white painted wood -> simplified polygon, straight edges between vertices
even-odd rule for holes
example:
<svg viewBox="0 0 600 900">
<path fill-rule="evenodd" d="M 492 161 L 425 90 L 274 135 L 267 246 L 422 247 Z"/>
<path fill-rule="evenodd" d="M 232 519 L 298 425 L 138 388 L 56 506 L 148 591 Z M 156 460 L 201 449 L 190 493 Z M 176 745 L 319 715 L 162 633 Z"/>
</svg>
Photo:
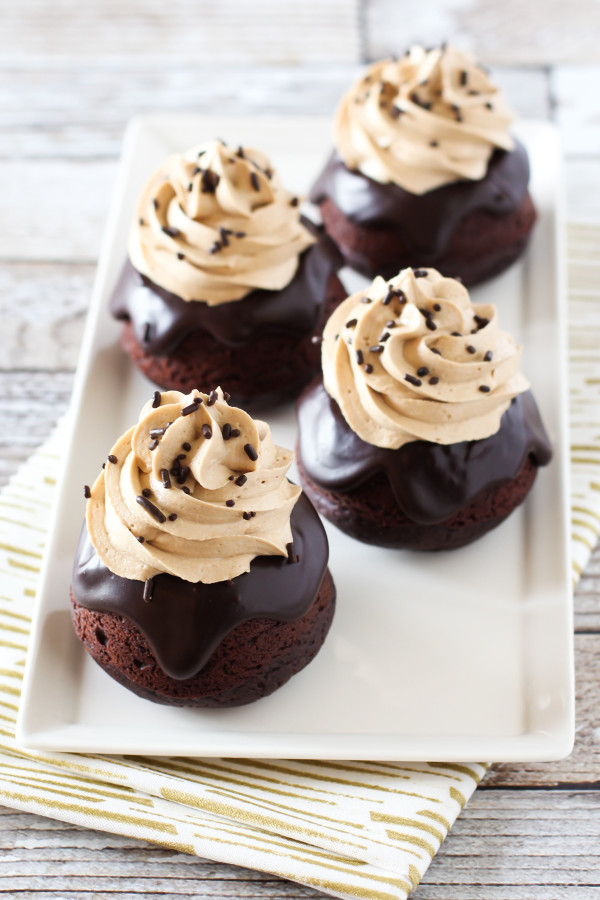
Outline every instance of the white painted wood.
<svg viewBox="0 0 600 900">
<path fill-rule="evenodd" d="M 575 155 L 579 157 L 591 157 L 600 155 L 600 66 L 587 66 L 561 66 L 554 69 L 551 76 L 551 88 L 553 101 L 555 105 L 555 117 L 561 129 L 564 152 L 568 155 Z"/>
<path fill-rule="evenodd" d="M 70 88 L 79 78 L 80 63 L 57 59 L 50 68 L 29 57 L 20 57 L 8 65 L 0 63 L 0 158 L 38 159 L 43 158 L 113 157 L 118 155 L 126 122 L 131 116 L 144 113 L 184 111 L 198 114 L 200 123 L 203 113 L 234 115 L 286 113 L 332 115 L 339 99 L 364 67 L 357 64 L 316 64 L 312 66 L 226 66 L 217 80 L 212 66 L 195 62 L 184 67 L 170 60 L 158 69 L 151 60 L 94 62 L 74 95 Z M 547 118 L 550 110 L 547 72 L 543 70 L 498 67 L 493 74 L 519 116 Z M 198 85 L 208 85 L 211 90 L 199 90 Z"/>
<path fill-rule="evenodd" d="M 5 53 L 16 52 L 48 57 L 67 55 L 75 59 L 104 58 L 120 54 L 136 59 L 144 56 L 153 60 L 158 68 L 164 59 L 183 61 L 203 59 L 214 64 L 214 78 L 218 79 L 221 67 L 233 60 L 279 63 L 297 63 L 311 61 L 354 61 L 360 58 L 359 4 L 343 0 L 306 0 L 302 3 L 283 3 L 276 0 L 220 0 L 213 2 L 190 0 L 126 0 L 104 0 L 100 4 L 94 0 L 10 0 L 2 6 L 2 49 Z"/>
<path fill-rule="evenodd" d="M 593 0 L 539 0 L 526 3 L 521 0 L 431 0 L 426 3 L 409 3 L 404 0 L 366 0 L 366 47 L 369 58 L 378 58 L 391 53 L 403 52 L 407 45 L 414 42 L 432 45 L 446 40 L 473 52 L 486 64 L 498 63 L 521 65 L 549 65 L 561 63 L 592 63 L 598 59 L 597 38 L 600 28 L 600 6 Z"/>
</svg>

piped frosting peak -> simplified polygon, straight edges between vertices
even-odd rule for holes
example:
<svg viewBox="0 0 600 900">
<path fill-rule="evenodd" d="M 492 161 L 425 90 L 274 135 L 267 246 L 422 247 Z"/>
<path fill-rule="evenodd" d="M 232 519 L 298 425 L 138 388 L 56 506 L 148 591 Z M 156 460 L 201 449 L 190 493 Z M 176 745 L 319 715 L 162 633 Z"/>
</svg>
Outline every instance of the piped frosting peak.
<svg viewBox="0 0 600 900">
<path fill-rule="evenodd" d="M 297 268 L 299 255 L 316 240 L 301 222 L 298 199 L 284 188 L 266 156 L 260 150 L 239 147 L 236 151 L 216 139 L 197 146 L 183 153 L 170 156 L 149 179 L 141 193 L 129 239 L 129 256 L 136 269 L 156 284 L 187 301 L 198 300 L 212 306 L 241 299 L 255 289 L 281 290 L 292 280 Z"/>
<path fill-rule="evenodd" d="M 443 445 L 486 438 L 498 431 L 503 414 L 514 396 L 528 389 L 529 383 L 519 371 L 521 349 L 508 334 L 500 330 L 496 309 L 490 304 L 473 304 L 465 287 L 457 280 L 444 277 L 434 269 L 407 269 L 388 282 L 378 276 L 367 291 L 351 295 L 335 310 L 325 326 L 322 351 L 324 387 L 337 403 L 348 425 L 363 441 L 384 448 L 397 448 L 410 441 L 425 440 Z"/>
<path fill-rule="evenodd" d="M 471 55 L 450 46 L 428 50 L 416 45 L 400 60 L 383 60 L 372 65 L 344 96 L 338 108 L 335 129 L 337 149 L 346 165 L 382 183 L 392 182 L 417 195 L 458 180 L 479 180 L 485 176 L 489 159 L 496 148 L 512 150 L 515 144 L 508 130 L 514 116 L 497 88 Z"/>
<path fill-rule="evenodd" d="M 100 558 L 112 573 L 129 579 L 146 581 L 160 573 L 169 573 L 190 582 L 212 583 L 229 580 L 249 570 L 251 561 L 258 556 L 287 556 L 291 535 L 290 514 L 302 490 L 285 478 L 295 454 L 275 445 L 268 424 L 229 404 L 220 388 L 208 395 L 196 390 L 187 395 L 174 391 L 158 393 L 142 408 L 138 422 L 116 441 L 94 486 L 88 490 L 87 521 L 89 536 Z"/>
</svg>

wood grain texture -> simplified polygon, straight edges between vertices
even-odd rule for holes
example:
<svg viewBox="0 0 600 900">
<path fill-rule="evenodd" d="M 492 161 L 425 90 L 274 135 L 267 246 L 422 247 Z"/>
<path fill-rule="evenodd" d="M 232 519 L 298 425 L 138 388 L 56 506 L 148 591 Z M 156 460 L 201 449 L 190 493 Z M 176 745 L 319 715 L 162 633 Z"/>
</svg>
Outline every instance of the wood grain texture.
<svg viewBox="0 0 600 900">
<path fill-rule="evenodd" d="M 490 64 L 497 62 L 539 66 L 597 61 L 597 35 L 600 29 L 600 6 L 593 0 L 547 0 L 525 3 L 520 0 L 439 0 L 418 4 L 402 0 L 366 0 L 366 52 L 371 59 L 402 51 L 412 43 L 438 44 L 446 40 L 473 52 L 483 61 Z"/>
<path fill-rule="evenodd" d="M 102 0 L 5 0 L 2 6 L 3 19 L 0 45 L 4 53 L 18 52 L 48 59 L 61 55 L 84 61 L 121 55 L 152 58 L 157 67 L 166 58 L 179 62 L 202 59 L 214 63 L 213 78 L 218 78 L 223 64 L 240 60 L 276 63 L 293 63 L 323 61 L 358 61 L 361 53 L 359 3 L 342 0 L 305 0 L 300 4 L 281 3 L 276 0 L 220 0 L 212 3 L 175 0 L 166 3 L 161 0 Z"/>
</svg>

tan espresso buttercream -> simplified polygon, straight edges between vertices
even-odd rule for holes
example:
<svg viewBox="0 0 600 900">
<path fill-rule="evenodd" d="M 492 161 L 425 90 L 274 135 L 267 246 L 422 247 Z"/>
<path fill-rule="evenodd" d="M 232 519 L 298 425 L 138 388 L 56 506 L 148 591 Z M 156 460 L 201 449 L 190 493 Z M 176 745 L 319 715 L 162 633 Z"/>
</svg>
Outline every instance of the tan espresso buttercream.
<svg viewBox="0 0 600 900">
<path fill-rule="evenodd" d="M 218 141 L 212 141 L 167 158 L 145 185 L 139 200 L 129 239 L 129 255 L 134 268 L 161 287 L 187 301 L 198 300 L 213 306 L 241 299 L 254 289 L 280 290 L 292 280 L 297 269 L 299 256 L 315 239 L 301 223 L 298 200 L 284 188 L 266 156 L 254 148 L 233 149 Z"/>
<path fill-rule="evenodd" d="M 458 180 L 479 180 L 485 176 L 490 156 L 496 148 L 512 150 L 515 143 L 507 130 L 514 116 L 501 94 L 471 55 L 450 47 L 427 50 L 415 45 L 402 59 L 377 61 L 343 98 L 338 107 L 335 128 L 336 146 L 345 164 L 382 183 L 395 183 L 411 193 L 420 194 Z"/>
<path fill-rule="evenodd" d="M 465 287 L 454 279 L 443 277 L 436 269 L 407 269 L 388 282 L 378 276 L 368 290 L 350 296 L 335 310 L 325 326 L 322 351 L 323 377 L 326 391 L 337 402 L 348 425 L 364 441 L 383 448 L 397 448 L 410 441 L 421 439 L 441 444 L 483 439 L 497 432 L 503 415 L 514 396 L 528 389 L 529 383 L 519 371 L 521 351 L 510 335 L 500 330 L 495 306 L 472 303 Z"/>
<path fill-rule="evenodd" d="M 252 560 L 259 556 L 287 556 L 287 546 L 292 540 L 290 514 L 302 490 L 285 478 L 295 454 L 274 444 L 268 424 L 227 403 L 220 388 L 210 396 L 195 390 L 186 396 L 177 391 L 163 392 L 156 408 L 150 400 L 142 409 L 138 423 L 118 439 L 92 489 L 87 506 L 87 524 L 90 538 L 101 560 L 115 574 L 132 580 L 146 580 L 160 573 L 169 573 L 190 582 L 212 583 L 228 580 L 248 571 Z"/>
</svg>

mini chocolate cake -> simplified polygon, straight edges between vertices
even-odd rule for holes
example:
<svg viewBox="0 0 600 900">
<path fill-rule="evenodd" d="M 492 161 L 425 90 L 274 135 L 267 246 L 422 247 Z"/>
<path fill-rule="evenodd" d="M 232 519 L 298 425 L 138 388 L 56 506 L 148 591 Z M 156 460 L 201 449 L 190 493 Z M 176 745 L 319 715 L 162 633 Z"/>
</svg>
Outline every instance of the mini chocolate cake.
<svg viewBox="0 0 600 900">
<path fill-rule="evenodd" d="M 471 286 L 502 272 L 523 253 L 537 215 L 528 191 L 529 167 L 526 149 L 507 133 L 512 116 L 500 94 L 470 56 L 449 47 L 427 51 L 415 46 L 402 60 L 377 62 L 341 101 L 336 122 L 336 148 L 311 191 L 311 199 L 320 205 L 325 228 L 337 244 L 347 263 L 366 275 L 390 277 L 418 259 L 422 265 L 433 266 Z"/>
<path fill-rule="evenodd" d="M 74 562 L 71 596 L 73 622 L 77 635 L 91 656 L 112 677 L 138 695 L 160 703 L 184 706 L 223 707 L 245 704 L 272 693 L 313 659 L 327 635 L 335 610 L 335 588 L 328 569 L 328 543 L 323 527 L 309 500 L 284 477 L 294 455 L 274 445 L 267 425 L 228 405 L 220 389 L 211 394 L 159 394 L 143 408 L 138 425 L 118 440 L 93 488 L 85 488 L 89 508 Z"/>
<path fill-rule="evenodd" d="M 217 140 L 167 159 L 143 190 L 130 236 L 128 260 L 110 303 L 113 316 L 125 322 L 121 343 L 136 365 L 158 386 L 188 392 L 201 383 L 209 390 L 226 382 L 235 403 L 257 407 L 297 395 L 319 368 L 319 337 L 327 317 L 345 295 L 336 273 L 343 260 L 329 236 L 300 216 L 298 198 L 286 192 L 264 154 L 250 148 L 233 150 Z"/>
<path fill-rule="evenodd" d="M 430 269 L 406 270 L 389 283 L 377 278 L 368 293 L 351 297 L 337 309 L 325 330 L 323 361 L 325 385 L 319 379 L 306 389 L 298 403 L 299 427 L 298 461 L 303 487 L 319 511 L 342 530 L 359 540 L 387 547 L 426 550 L 450 549 L 468 544 L 502 522 L 530 491 L 539 466 L 549 463 L 552 451 L 529 386 L 518 370 L 519 352 L 508 335 L 499 331 L 494 307 L 471 304 L 464 286 Z"/>
</svg>

